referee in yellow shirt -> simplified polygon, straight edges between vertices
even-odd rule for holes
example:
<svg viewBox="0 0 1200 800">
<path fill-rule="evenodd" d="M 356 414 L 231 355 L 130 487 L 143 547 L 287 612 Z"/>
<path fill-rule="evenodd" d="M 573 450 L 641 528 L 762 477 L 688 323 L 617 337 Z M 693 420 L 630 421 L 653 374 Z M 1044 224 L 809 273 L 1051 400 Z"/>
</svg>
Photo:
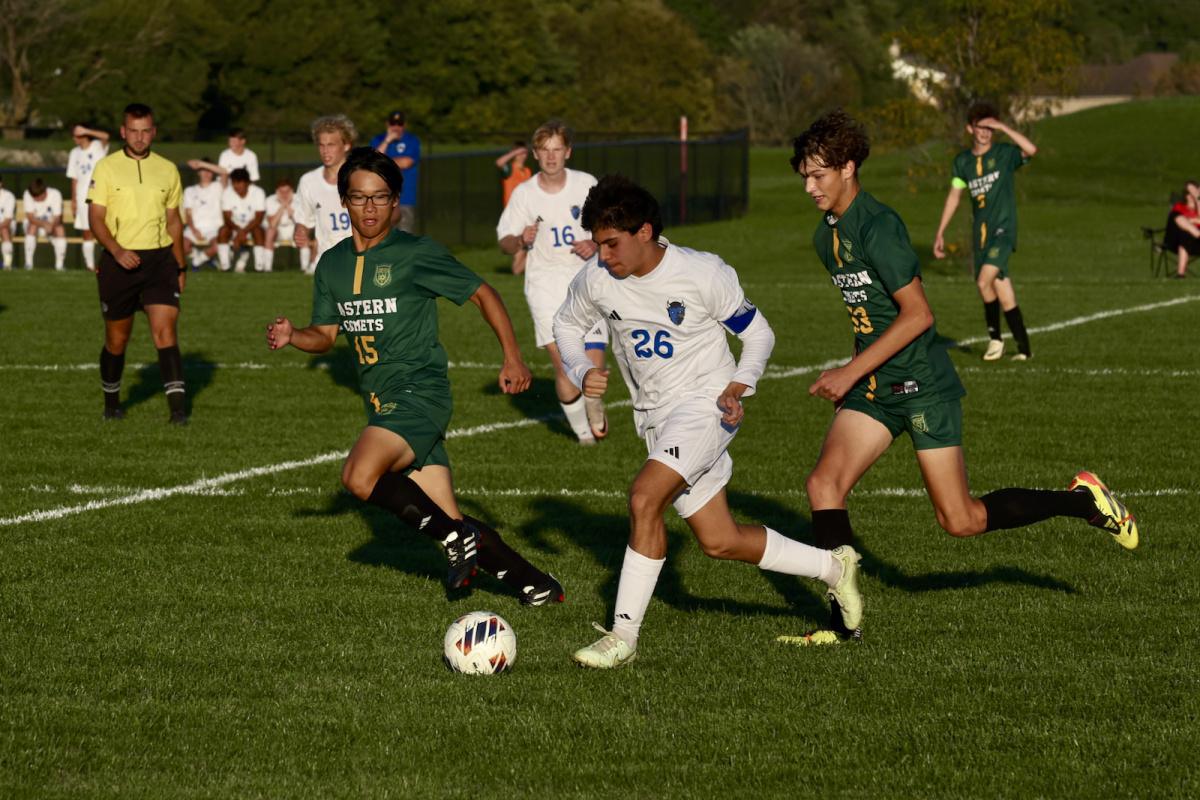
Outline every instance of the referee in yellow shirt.
<svg viewBox="0 0 1200 800">
<path fill-rule="evenodd" d="M 179 425 L 187 424 L 185 384 L 176 330 L 180 296 L 186 281 L 182 240 L 183 226 L 179 209 L 182 195 L 179 171 L 171 161 L 149 150 L 157 132 L 151 107 L 137 103 L 126 106 L 120 132 L 126 146 L 98 162 L 93 172 L 88 196 L 90 228 L 104 249 L 97 273 L 102 314 L 105 322 L 105 343 L 99 358 L 105 405 L 104 419 L 124 419 L 119 397 L 125 352 L 131 333 L 134 313 L 141 308 L 146 313 L 155 345 L 170 412 L 169 422 Z"/>
</svg>

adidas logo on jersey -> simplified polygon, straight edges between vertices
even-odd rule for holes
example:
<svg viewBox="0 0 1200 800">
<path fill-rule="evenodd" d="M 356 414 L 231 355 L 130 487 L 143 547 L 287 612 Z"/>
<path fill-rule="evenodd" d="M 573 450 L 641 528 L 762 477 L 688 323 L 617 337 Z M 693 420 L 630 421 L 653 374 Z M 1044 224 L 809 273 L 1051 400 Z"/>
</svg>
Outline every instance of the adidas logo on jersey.
<svg viewBox="0 0 1200 800">
<path fill-rule="evenodd" d="M 608 318 L 616 321 L 620 321 L 622 319 L 615 309 L 608 315 Z"/>
</svg>

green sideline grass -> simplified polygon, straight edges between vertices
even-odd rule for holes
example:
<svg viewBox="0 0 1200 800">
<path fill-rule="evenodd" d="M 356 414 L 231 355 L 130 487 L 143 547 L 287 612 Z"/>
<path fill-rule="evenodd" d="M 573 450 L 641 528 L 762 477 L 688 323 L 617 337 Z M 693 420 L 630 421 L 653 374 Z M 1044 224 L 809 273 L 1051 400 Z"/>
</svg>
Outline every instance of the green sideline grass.
<svg viewBox="0 0 1200 800">
<path fill-rule="evenodd" d="M 979 343 L 952 354 L 966 384 L 965 450 L 977 492 L 1013 485 L 1063 487 L 1078 468 L 1091 467 L 1126 498 L 1142 523 L 1143 547 L 1131 554 L 1074 519 L 957 542 L 937 529 L 907 441 L 896 443 L 851 498 L 851 515 L 863 543 L 867 616 L 861 645 L 809 651 L 774 644 L 777 634 L 802 632 L 825 618 L 819 586 L 704 558 L 678 518 L 668 518 L 672 553 L 647 618 L 639 662 L 616 673 L 581 672 L 567 660 L 610 616 L 628 523 L 622 494 L 645 454 L 624 407 L 613 410 L 610 440 L 581 451 L 555 422 L 454 437 L 449 445 L 464 508 L 498 524 L 514 545 L 564 580 L 566 605 L 528 610 L 489 579 L 470 598 L 447 602 L 439 584 L 443 561 L 433 547 L 340 492 L 336 460 L 223 483 L 212 489 L 0 527 L 0 796 L 11 797 L 1031 797 L 1188 797 L 1197 795 L 1200 695 L 1195 633 L 1200 549 L 1196 539 L 1200 281 L 1151 281 L 1138 225 L 1162 224 L 1165 196 L 1195 165 L 1184 132 L 1200 130 L 1200 102 L 1141 103 L 1043 123 L 1035 133 L 1042 152 L 1020 176 L 1021 247 L 1013 262 L 1018 298 L 1033 329 L 1105 311 L 1190 300 L 1035 334 L 1033 362 L 982 364 Z M 344 450 L 363 424 L 347 349 L 324 359 L 265 351 L 262 327 L 278 312 L 306 319 L 310 281 L 297 274 L 192 276 L 180 332 L 195 415 L 188 429 L 169 428 L 147 328 L 137 320 L 125 380 L 129 419 L 103 425 L 96 368 L 102 329 L 90 274 L 0 273 L 0 521 Z M 724 254 L 777 331 L 774 372 L 847 355 L 852 338 L 840 300 L 809 249 L 817 216 L 781 150 L 754 151 L 752 211 L 744 220 L 667 232 L 676 242 Z M 733 449 L 732 503 L 739 516 L 808 537 L 804 476 L 815 460 L 830 408 L 806 395 L 810 373 L 764 379 Z M 908 220 L 941 332 L 957 340 L 980 336 L 984 324 L 964 257 L 940 263 L 927 259 L 947 180 L 949 149 L 933 148 L 869 160 L 863 181 Z M 442 336 L 455 363 L 456 430 L 556 413 L 549 363 L 529 346 L 536 389 L 512 400 L 494 392 L 496 345 L 475 310 L 443 307 Z M 520 638 L 513 674 L 491 679 L 449 675 L 439 663 L 442 633 L 456 615 L 483 607 L 507 616 Z M 495 251 L 461 254 L 505 295 L 524 343 L 533 341 L 519 284 Z M 953 228 L 965 246 L 965 207 Z"/>
</svg>

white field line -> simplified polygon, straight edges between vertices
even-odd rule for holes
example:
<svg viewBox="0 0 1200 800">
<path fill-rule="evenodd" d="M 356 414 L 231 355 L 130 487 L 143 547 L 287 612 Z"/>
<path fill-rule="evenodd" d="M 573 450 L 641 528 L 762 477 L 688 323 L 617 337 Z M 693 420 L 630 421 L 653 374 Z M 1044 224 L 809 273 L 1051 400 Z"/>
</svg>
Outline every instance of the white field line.
<svg viewBox="0 0 1200 800">
<path fill-rule="evenodd" d="M 179 495 L 199 495 L 241 480 L 269 475 L 338 460 L 345 456 L 345 451 L 332 451 L 306 459 L 294 460 L 228 473 L 211 478 L 203 478 L 188 484 L 134 492 L 120 497 L 102 500 L 94 500 L 71 506 L 63 506 L 0 519 L 0 527 L 52 520 L 87 512 L 123 505 L 132 505 Z M 1031 329 L 1030 333 L 1049 332 L 1127 314 L 1140 313 L 1200 300 L 1200 295 L 1186 295 L 1166 301 L 1098 312 Z M 554 419 L 556 415 L 546 417 L 488 424 L 462 429 L 453 429 L 447 432 L 447 438 L 481 435 L 498 431 L 535 425 Z M 768 372 L 763 379 L 777 379 L 815 372 L 840 365 L 844 360 L 835 360 L 816 365 Z M 983 336 L 958 341 L 959 346 L 983 341 Z M 609 405 L 614 408 L 630 405 L 627 400 Z"/>
</svg>

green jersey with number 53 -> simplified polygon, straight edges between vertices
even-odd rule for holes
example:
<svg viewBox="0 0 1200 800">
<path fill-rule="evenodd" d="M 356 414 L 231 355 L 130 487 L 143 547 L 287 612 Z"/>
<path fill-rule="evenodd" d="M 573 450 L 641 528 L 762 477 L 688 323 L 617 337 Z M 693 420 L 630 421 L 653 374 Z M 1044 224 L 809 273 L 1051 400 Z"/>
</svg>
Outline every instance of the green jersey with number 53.
<svg viewBox="0 0 1200 800">
<path fill-rule="evenodd" d="M 484 281 L 452 256 L 443 246 L 425 237 L 417 237 L 395 229 L 381 243 L 361 253 L 355 251 L 353 237 L 342 240 L 323 255 L 314 276 L 312 325 L 338 325 L 353 349 L 363 397 L 389 395 L 388 389 L 448 391 L 447 355 L 438 338 L 437 297 L 444 297 L 459 305 L 466 303 Z"/>
<path fill-rule="evenodd" d="M 816 252 L 842 295 L 855 336 L 855 354 L 861 352 L 877 340 L 898 317 L 899 307 L 892 295 L 920 277 L 919 261 L 912 247 L 906 227 L 897 213 L 861 190 L 841 218 L 828 212 L 819 223 L 813 239 Z M 939 344 L 936 324 L 932 326 L 894 355 L 875 372 L 863 379 L 867 399 L 887 405 L 915 401 L 950 400 L 963 396 L 965 392 L 943 344 Z"/>
</svg>

